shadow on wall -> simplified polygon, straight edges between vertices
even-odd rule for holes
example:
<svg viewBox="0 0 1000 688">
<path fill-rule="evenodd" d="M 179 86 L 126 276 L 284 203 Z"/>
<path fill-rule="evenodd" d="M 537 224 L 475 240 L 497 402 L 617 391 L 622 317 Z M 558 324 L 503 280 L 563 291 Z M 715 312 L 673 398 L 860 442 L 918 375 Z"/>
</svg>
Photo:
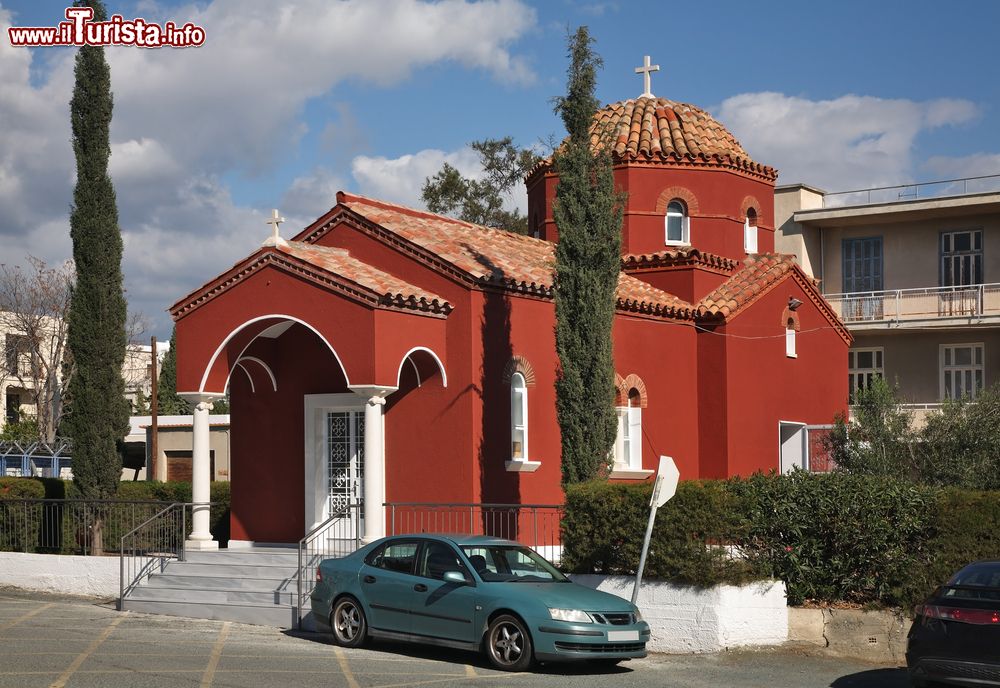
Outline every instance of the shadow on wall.
<svg viewBox="0 0 1000 688">
<path fill-rule="evenodd" d="M 505 276 L 502 270 L 483 255 L 475 252 L 476 260 L 490 271 L 489 285 L 484 290 L 484 304 L 481 322 L 481 332 L 483 347 L 480 388 L 482 403 L 481 443 L 479 449 L 481 503 L 515 504 L 520 502 L 518 475 L 506 471 L 505 461 L 510 459 L 510 385 L 504 381 L 504 370 L 513 355 L 511 339 L 511 306 L 509 296 L 502 286 Z"/>
</svg>

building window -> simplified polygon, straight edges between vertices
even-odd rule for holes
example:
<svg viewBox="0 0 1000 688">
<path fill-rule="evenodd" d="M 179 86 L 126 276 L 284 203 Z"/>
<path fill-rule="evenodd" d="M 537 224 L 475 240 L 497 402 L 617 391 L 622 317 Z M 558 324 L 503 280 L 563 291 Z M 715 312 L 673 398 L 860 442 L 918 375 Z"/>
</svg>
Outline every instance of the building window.
<svg viewBox="0 0 1000 688">
<path fill-rule="evenodd" d="M 984 343 L 945 345 L 941 346 L 941 399 L 960 399 L 966 397 L 975 399 L 984 386 Z"/>
<path fill-rule="evenodd" d="M 518 372 L 511 375 L 511 459 L 517 461 L 526 461 L 528 457 L 528 411 L 527 388 L 524 376 Z"/>
<path fill-rule="evenodd" d="M 982 230 L 968 230 L 941 233 L 940 256 L 940 285 L 944 287 L 977 285 L 983 283 L 983 243 Z"/>
<path fill-rule="evenodd" d="M 758 236 L 756 211 L 750 207 L 747 211 L 744 226 L 744 248 L 746 253 L 750 254 L 754 254 L 758 252 Z"/>
<path fill-rule="evenodd" d="M 686 245 L 690 244 L 690 224 L 687 210 L 682 201 L 674 199 L 668 205 L 665 220 L 665 245 Z"/>
<path fill-rule="evenodd" d="M 637 470 L 642 469 L 642 420 L 641 397 L 639 392 L 634 388 L 629 391 L 628 400 L 628 405 L 617 408 L 618 429 L 614 460 L 615 468 Z"/>
<path fill-rule="evenodd" d="M 796 345 L 796 333 L 795 324 L 793 320 L 790 319 L 786 325 L 785 337 L 786 357 L 793 358 L 797 358 Z"/>
<path fill-rule="evenodd" d="M 849 393 L 852 403 L 857 392 L 871 387 L 875 379 L 884 379 L 884 348 L 872 348 L 856 349 L 849 351 Z"/>
<path fill-rule="evenodd" d="M 870 238 L 860 238 L 844 239 L 842 244 L 843 256 L 843 292 L 848 293 L 881 291 L 883 287 L 883 271 L 882 238 L 877 236 Z"/>
</svg>

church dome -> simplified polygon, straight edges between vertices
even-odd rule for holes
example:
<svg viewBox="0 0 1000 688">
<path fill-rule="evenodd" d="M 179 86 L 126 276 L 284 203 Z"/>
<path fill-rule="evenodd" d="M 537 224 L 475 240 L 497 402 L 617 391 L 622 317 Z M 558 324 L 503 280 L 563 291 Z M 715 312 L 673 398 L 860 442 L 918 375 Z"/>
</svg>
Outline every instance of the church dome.
<svg viewBox="0 0 1000 688">
<path fill-rule="evenodd" d="M 593 146 L 601 146 L 603 141 L 611 141 L 615 161 L 667 163 L 734 168 L 772 179 L 776 178 L 777 172 L 774 168 L 754 162 L 731 132 L 705 111 L 695 106 L 655 97 L 640 97 L 607 105 L 596 112 L 591 128 L 591 138 Z"/>
</svg>

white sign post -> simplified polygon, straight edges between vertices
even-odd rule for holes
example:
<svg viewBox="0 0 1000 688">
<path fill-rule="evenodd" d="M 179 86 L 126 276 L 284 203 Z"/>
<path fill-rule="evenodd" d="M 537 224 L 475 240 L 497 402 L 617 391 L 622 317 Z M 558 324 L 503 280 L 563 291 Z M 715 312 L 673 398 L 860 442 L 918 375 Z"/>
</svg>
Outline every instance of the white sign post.
<svg viewBox="0 0 1000 688">
<path fill-rule="evenodd" d="M 679 479 L 679 471 L 671 457 L 661 456 L 657 474 L 654 481 L 654 487 L 650 502 L 650 512 L 631 600 L 634 605 L 637 599 L 640 585 L 649 549 L 652 531 L 657 510 L 675 495 Z"/>
</svg>

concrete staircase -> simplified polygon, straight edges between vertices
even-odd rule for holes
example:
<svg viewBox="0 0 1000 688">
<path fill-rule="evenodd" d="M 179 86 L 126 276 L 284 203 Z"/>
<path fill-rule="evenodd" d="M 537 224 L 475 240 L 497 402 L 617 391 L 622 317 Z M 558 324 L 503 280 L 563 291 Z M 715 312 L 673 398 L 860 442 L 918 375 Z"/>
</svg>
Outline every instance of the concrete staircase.
<svg viewBox="0 0 1000 688">
<path fill-rule="evenodd" d="M 141 612 L 292 628 L 297 626 L 296 608 L 298 552 L 294 547 L 255 547 L 207 552 L 187 552 L 185 561 L 171 561 L 158 573 L 152 575 L 125 598 L 123 608 Z"/>
</svg>

